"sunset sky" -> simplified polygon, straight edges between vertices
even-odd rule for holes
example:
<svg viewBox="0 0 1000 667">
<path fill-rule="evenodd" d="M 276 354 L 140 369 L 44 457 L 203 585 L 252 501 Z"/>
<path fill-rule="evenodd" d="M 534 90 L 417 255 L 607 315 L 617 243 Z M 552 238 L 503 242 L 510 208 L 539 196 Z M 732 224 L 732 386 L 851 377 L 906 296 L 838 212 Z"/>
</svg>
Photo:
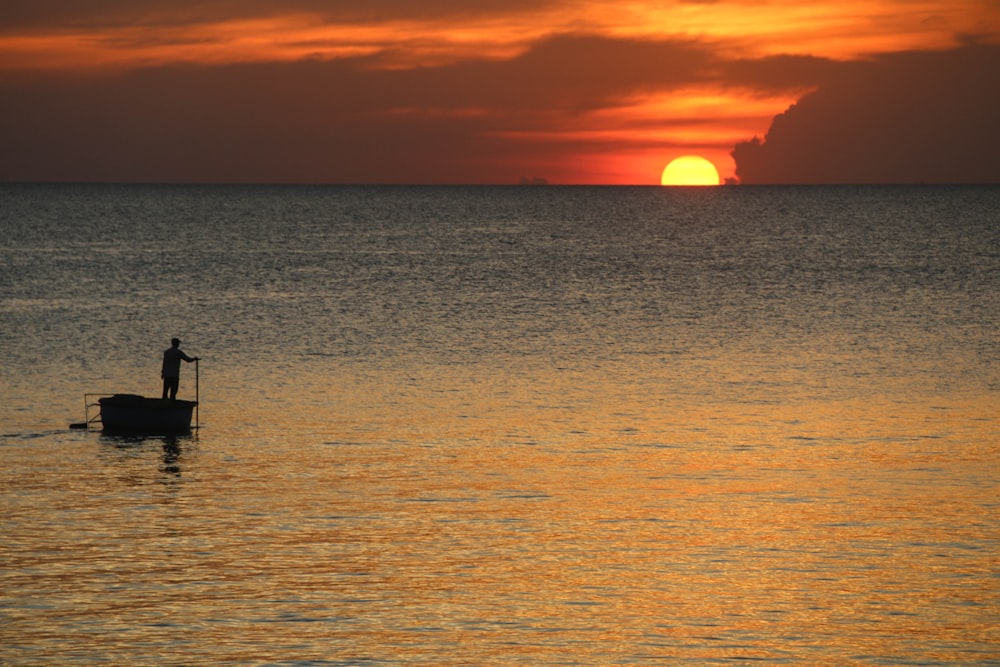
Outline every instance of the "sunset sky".
<svg viewBox="0 0 1000 667">
<path fill-rule="evenodd" d="M 552 0 L 162 0 L 0 0 L 0 181 L 339 183 L 516 183 L 523 177 L 541 177 L 558 184 L 656 184 L 669 160 L 688 153 L 711 159 L 722 176 L 745 182 L 1000 182 L 1000 3 L 996 0 Z"/>
</svg>

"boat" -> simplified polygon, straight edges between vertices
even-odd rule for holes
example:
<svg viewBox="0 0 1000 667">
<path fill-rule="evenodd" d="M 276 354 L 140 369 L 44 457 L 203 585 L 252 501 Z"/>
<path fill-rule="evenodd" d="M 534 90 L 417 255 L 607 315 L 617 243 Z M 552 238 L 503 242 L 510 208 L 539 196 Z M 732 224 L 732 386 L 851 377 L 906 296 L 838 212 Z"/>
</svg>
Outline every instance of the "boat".
<svg viewBox="0 0 1000 667">
<path fill-rule="evenodd" d="M 100 418 L 104 431 L 118 431 L 156 433 L 174 433 L 190 431 L 193 413 L 198 404 L 198 401 L 160 399 L 131 394 L 115 394 L 97 399 L 100 406 Z"/>
</svg>

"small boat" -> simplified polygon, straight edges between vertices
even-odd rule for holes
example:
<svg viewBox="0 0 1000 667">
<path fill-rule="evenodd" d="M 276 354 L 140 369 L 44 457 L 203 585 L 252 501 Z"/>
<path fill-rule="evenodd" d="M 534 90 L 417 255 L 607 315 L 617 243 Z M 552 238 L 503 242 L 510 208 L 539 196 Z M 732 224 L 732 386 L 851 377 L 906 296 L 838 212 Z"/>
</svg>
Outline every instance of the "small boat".
<svg viewBox="0 0 1000 667">
<path fill-rule="evenodd" d="M 170 433 L 185 432 L 191 429 L 192 414 L 198 403 L 197 401 L 160 399 L 131 394 L 115 394 L 100 398 L 98 402 L 100 406 L 100 417 L 104 431 L 122 431 L 156 433 Z"/>
</svg>

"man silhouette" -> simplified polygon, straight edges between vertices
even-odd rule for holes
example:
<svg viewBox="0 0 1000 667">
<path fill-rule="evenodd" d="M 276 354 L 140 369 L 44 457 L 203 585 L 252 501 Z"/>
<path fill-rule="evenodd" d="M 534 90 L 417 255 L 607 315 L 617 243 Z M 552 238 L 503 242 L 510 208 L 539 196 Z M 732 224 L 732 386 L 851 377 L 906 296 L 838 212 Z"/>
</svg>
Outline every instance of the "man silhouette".
<svg viewBox="0 0 1000 667">
<path fill-rule="evenodd" d="M 183 352 L 180 348 L 181 341 L 177 338 L 173 338 L 171 342 L 173 346 L 164 351 L 161 375 L 163 382 L 163 399 L 175 400 L 179 385 L 180 365 L 181 360 L 188 362 L 198 361 L 199 357 L 190 357 Z"/>
</svg>

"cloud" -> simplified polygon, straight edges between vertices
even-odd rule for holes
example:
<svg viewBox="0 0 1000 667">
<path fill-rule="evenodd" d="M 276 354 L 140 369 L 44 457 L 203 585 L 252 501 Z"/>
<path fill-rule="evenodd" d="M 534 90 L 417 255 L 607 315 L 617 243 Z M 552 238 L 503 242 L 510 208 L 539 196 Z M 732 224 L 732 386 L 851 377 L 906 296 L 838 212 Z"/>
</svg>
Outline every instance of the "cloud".
<svg viewBox="0 0 1000 667">
<path fill-rule="evenodd" d="M 757 91 L 770 93 L 797 90 L 813 89 L 824 82 L 847 75 L 855 67 L 855 63 L 835 61 L 827 58 L 807 55 L 779 55 L 753 59 L 745 58 L 725 63 L 722 78 L 728 85 L 736 85 Z"/>
<path fill-rule="evenodd" d="M 513 182 L 533 161 L 568 162 L 573 147 L 538 138 L 538 133 L 562 127 L 576 115 L 621 104 L 621 98 L 643 90 L 704 81 L 714 59 L 707 47 L 688 41 L 647 42 L 576 35 L 544 39 L 525 54 L 506 60 L 474 60 L 436 67 L 385 69 L 380 56 L 217 66 L 173 65 L 98 76 L 11 78 L 0 82 L 0 136 L 6 152 L 0 171 L 1 180 L 281 182 Z M 510 139 L 517 132 L 536 133 L 522 140 Z"/>
<path fill-rule="evenodd" d="M 483 56 L 428 65 L 400 67 L 392 48 L 364 56 L 210 64 L 177 63 L 118 70 L 74 72 L 0 72 L 0 180 L 396 183 L 510 183 L 527 173 L 543 173 L 556 182 L 653 182 L 660 161 L 679 149 L 713 151 L 724 157 L 735 138 L 765 127 L 774 110 L 807 91 L 814 91 L 775 121 L 764 142 L 740 144 L 736 150 L 743 182 L 858 180 L 881 163 L 866 152 L 881 146 L 888 164 L 883 179 L 913 179 L 893 166 L 919 164 L 911 145 L 892 138 L 909 124 L 922 127 L 916 142 L 943 164 L 954 163 L 937 143 L 956 142 L 976 165 L 998 154 L 992 120 L 997 114 L 995 71 L 997 47 L 969 46 L 953 52 L 902 53 L 862 62 L 843 62 L 811 56 L 777 56 L 727 61 L 716 43 L 685 38 L 650 40 L 583 34 L 559 34 L 530 42 L 525 51 L 503 58 Z M 938 128 L 934 116 L 962 121 Z M 906 101 L 926 87 L 926 99 Z"/>
<path fill-rule="evenodd" d="M 763 141 L 756 139 L 738 144 L 733 151 L 739 179 L 743 184 L 789 183 L 915 183 L 1000 182 L 1000 47 L 981 45 L 943 51 L 893 53 L 826 72 L 824 83 L 774 119 Z"/>
<path fill-rule="evenodd" d="M 517 108 L 526 106 L 548 109 L 558 108 L 581 109 L 614 105 L 625 95 L 641 90 L 703 81 L 711 76 L 707 71 L 714 59 L 708 47 L 692 41 L 652 41 L 617 39 L 588 35 L 562 35 L 540 41 L 524 54 L 507 61 L 473 61 L 410 75 L 432 89 L 434 98 L 460 96 L 467 104 Z"/>
<path fill-rule="evenodd" d="M 222 21 L 269 18 L 293 15 L 310 15 L 330 22 L 364 23 L 413 20 L 472 20 L 541 10 L 550 7 L 558 8 L 566 4 L 559 0 L 481 0 L 471 3 L 466 0 L 368 0 L 361 2 L 354 0 L 207 0 L 173 0 L 169 2 L 137 2 L 133 0 L 37 0 L 30 2 L 19 0 L 0 0 L 0 33 L 57 27 L 66 28 L 103 28 L 142 25 L 148 26 L 189 25 Z"/>
</svg>

